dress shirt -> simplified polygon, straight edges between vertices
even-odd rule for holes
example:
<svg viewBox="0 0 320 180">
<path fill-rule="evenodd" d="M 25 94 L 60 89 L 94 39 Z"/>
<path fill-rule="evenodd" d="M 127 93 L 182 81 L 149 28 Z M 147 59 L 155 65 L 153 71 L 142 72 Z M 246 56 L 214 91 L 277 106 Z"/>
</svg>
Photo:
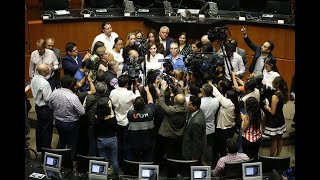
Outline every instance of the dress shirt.
<svg viewBox="0 0 320 180">
<path fill-rule="evenodd" d="M 227 162 L 235 162 L 240 161 L 249 160 L 249 157 L 244 153 L 235 153 L 231 154 L 229 153 L 225 156 L 220 158 L 215 168 L 212 172 L 212 176 L 220 176 L 224 169 L 226 161 Z"/>
<path fill-rule="evenodd" d="M 117 124 L 121 126 L 126 126 L 128 125 L 128 121 L 127 114 L 129 110 L 134 110 L 133 103 L 136 98 L 136 97 L 140 96 L 140 94 L 139 90 L 135 90 L 135 93 L 132 92 L 134 91 L 128 90 L 124 87 L 119 87 L 117 88 L 112 90 L 109 97 L 110 97 L 111 100 L 114 107 L 115 115 L 116 113 Z"/>
<path fill-rule="evenodd" d="M 262 84 L 265 85 L 266 85 L 266 87 L 272 90 L 274 90 L 274 88 L 272 84 L 272 83 L 275 78 L 276 77 L 281 75 L 277 72 L 271 71 L 268 72 L 265 68 L 263 71 L 263 77 Z"/>
<path fill-rule="evenodd" d="M 48 79 L 51 78 L 54 74 L 54 70 L 58 69 L 59 65 L 59 63 L 56 56 L 52 50 L 46 49 L 43 55 L 40 55 L 38 51 L 38 50 L 33 51 L 31 54 L 29 69 L 29 76 L 31 80 L 35 74 L 39 74 L 38 73 L 36 70 L 37 63 L 38 64 L 43 63 L 47 64 L 52 68 L 49 68 L 49 74 L 44 78 Z"/>
<path fill-rule="evenodd" d="M 238 53 L 234 52 L 232 57 L 230 57 L 231 64 L 237 76 L 238 75 L 243 76 L 245 73 L 245 69 L 244 64 L 242 58 Z M 225 63 L 225 75 L 227 79 L 231 81 L 231 79 L 227 65 Z M 227 60 L 230 70 L 231 70 L 230 62 L 228 61 Z"/>
<path fill-rule="evenodd" d="M 49 83 L 44 77 L 44 76 L 36 74 L 32 79 L 31 82 L 30 87 L 31 85 L 32 94 L 34 98 L 35 104 L 40 107 L 46 105 L 48 105 L 48 101 L 52 91 L 51 87 Z"/>
<path fill-rule="evenodd" d="M 96 36 L 92 44 L 91 51 L 92 52 L 93 52 L 93 48 L 96 42 L 99 41 L 103 42 L 105 47 L 106 47 L 107 51 L 108 52 L 112 51 L 114 45 L 114 41 L 118 36 L 118 34 L 114 32 L 111 32 L 111 33 L 110 37 L 108 37 L 103 33 L 100 34 Z"/>
<path fill-rule="evenodd" d="M 154 57 L 151 54 L 150 57 L 150 61 L 147 60 L 147 55 L 145 55 L 146 68 L 146 72 L 147 72 L 151 69 L 163 71 L 163 62 L 158 62 L 159 58 L 160 59 L 164 60 L 164 58 L 163 54 L 157 53 L 156 53 Z M 142 67 L 144 67 L 143 64 L 142 62 Z"/>
<path fill-rule="evenodd" d="M 59 89 L 54 90 L 49 98 L 49 107 L 54 110 L 54 115 L 56 119 L 61 121 L 64 122 L 71 122 L 78 121 L 80 116 L 84 114 L 85 110 L 77 95 L 73 93 L 70 89 L 63 88 L 59 88 Z"/>
<path fill-rule="evenodd" d="M 215 114 L 216 114 L 219 107 L 219 102 L 217 98 L 207 97 L 203 97 L 202 96 L 201 101 L 200 109 L 202 109 L 205 115 L 206 123 L 206 135 L 211 134 L 215 132 Z"/>
</svg>

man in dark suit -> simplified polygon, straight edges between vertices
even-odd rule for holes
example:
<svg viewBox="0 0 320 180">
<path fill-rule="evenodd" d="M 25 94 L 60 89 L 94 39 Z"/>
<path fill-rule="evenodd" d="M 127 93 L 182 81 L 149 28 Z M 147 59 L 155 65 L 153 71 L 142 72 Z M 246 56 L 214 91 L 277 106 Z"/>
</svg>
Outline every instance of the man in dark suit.
<svg viewBox="0 0 320 180">
<path fill-rule="evenodd" d="M 79 54 L 76 44 L 72 42 L 68 42 L 66 45 L 66 50 L 67 54 L 62 60 L 62 66 L 64 70 L 64 75 L 69 75 L 73 78 L 75 74 L 79 68 L 80 68 L 83 61 L 89 59 L 91 55 L 92 54 L 88 53 L 82 58 L 81 54 Z"/>
<path fill-rule="evenodd" d="M 184 133 L 182 147 L 182 155 L 184 159 L 193 160 L 199 160 L 199 162 L 203 162 L 201 161 L 204 160 L 203 156 L 206 152 L 206 124 L 204 111 L 200 109 L 201 102 L 201 98 L 197 96 L 191 96 L 188 105 L 189 114 L 187 120 L 187 125 Z"/>
<path fill-rule="evenodd" d="M 159 37 L 161 44 L 162 42 L 164 49 L 165 47 L 165 52 L 164 57 L 165 57 L 170 54 L 170 45 L 174 40 L 170 37 L 168 37 L 169 31 L 169 27 L 165 26 L 162 26 L 160 29 L 159 33 Z"/>
<path fill-rule="evenodd" d="M 249 38 L 246 32 L 246 28 L 244 27 L 242 27 L 241 32 L 243 33 L 243 37 L 247 45 L 255 52 L 251 65 L 250 64 L 249 71 L 251 75 L 254 71 L 258 71 L 262 72 L 264 68 L 264 63 L 265 59 L 270 58 L 276 65 L 276 60 L 272 53 L 271 53 L 274 48 L 274 45 L 272 41 L 267 41 L 260 47 L 261 46 L 256 46 Z"/>
</svg>

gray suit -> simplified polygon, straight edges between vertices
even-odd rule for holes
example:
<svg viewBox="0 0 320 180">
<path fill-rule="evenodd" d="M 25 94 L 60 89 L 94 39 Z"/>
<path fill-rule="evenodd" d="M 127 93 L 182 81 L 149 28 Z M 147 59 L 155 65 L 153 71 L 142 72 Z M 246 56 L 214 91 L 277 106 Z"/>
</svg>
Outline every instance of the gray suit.
<svg viewBox="0 0 320 180">
<path fill-rule="evenodd" d="M 188 122 L 184 133 L 182 147 L 182 155 L 184 159 L 196 159 L 200 161 L 204 159 L 203 156 L 206 152 L 206 126 L 205 115 L 203 111 L 204 110 L 199 109 L 199 110 Z"/>
</svg>

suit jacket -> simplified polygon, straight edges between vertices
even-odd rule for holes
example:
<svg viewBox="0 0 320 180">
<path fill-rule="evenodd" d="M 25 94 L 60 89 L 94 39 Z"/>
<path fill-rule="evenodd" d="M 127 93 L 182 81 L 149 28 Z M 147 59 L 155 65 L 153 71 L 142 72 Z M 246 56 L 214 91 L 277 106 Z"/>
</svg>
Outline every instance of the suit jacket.
<svg viewBox="0 0 320 180">
<path fill-rule="evenodd" d="M 173 38 L 169 37 L 167 37 L 166 42 L 165 52 L 164 57 L 165 57 L 170 54 L 170 45 L 173 41 L 174 42 Z"/>
<path fill-rule="evenodd" d="M 159 129 L 158 134 L 163 136 L 166 137 L 173 138 L 177 138 L 180 136 L 182 136 L 185 128 L 186 122 L 187 107 L 184 105 L 179 105 L 169 106 L 165 104 L 165 91 L 161 89 L 161 94 L 159 100 L 159 105 L 163 110 L 165 112 L 165 116 L 163 120 Z"/>
<path fill-rule="evenodd" d="M 77 60 L 78 63 L 76 63 L 76 61 L 69 55 L 68 55 L 64 57 L 62 61 L 62 66 L 64 70 L 64 75 L 69 75 L 73 77 L 74 77 L 75 74 L 77 70 L 81 67 L 82 61 L 82 56 L 80 55 L 78 55 Z"/>
<path fill-rule="evenodd" d="M 183 158 L 188 159 L 194 159 L 201 160 L 203 155 L 205 154 L 206 144 L 206 126 L 205 115 L 203 111 L 204 110 L 199 109 L 199 110 L 189 121 L 186 126 L 183 138 L 182 150 L 182 154 Z"/>
<path fill-rule="evenodd" d="M 261 46 L 257 46 L 250 40 L 248 36 L 245 38 L 244 39 L 245 41 L 248 46 L 254 51 L 255 51 L 255 53 L 251 64 L 249 68 L 249 72 L 252 73 L 253 73 L 255 66 L 257 60 L 261 54 Z M 273 64 L 276 64 L 276 58 L 271 54 L 273 53 L 269 53 L 268 57 L 272 59 L 275 63 Z"/>
</svg>

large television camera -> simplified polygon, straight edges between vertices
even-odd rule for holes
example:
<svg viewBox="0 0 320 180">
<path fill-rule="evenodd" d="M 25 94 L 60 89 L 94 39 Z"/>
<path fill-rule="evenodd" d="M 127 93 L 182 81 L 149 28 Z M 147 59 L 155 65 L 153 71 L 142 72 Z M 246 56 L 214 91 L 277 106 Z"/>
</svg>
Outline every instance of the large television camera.
<svg viewBox="0 0 320 180">
<path fill-rule="evenodd" d="M 144 60 L 144 57 L 140 57 L 142 56 L 135 58 L 128 58 L 128 63 L 126 63 L 128 70 L 128 76 L 130 80 L 137 80 L 139 78 L 140 70 L 142 70 L 141 64 Z"/>
<path fill-rule="evenodd" d="M 208 36 L 208 39 L 212 42 L 213 42 L 218 39 L 220 41 L 226 41 L 228 36 L 228 28 L 225 26 L 221 26 L 223 27 L 216 27 L 212 29 L 211 29 L 207 32 Z"/>
<path fill-rule="evenodd" d="M 216 69 L 218 61 L 223 63 L 223 59 L 219 54 L 211 52 L 198 52 L 200 53 L 196 53 L 188 55 L 184 60 L 184 61 L 186 68 L 187 66 L 188 72 L 196 73 L 194 72 L 198 73 L 201 78 L 202 82 L 204 82 L 207 80 L 213 79 Z"/>
</svg>

